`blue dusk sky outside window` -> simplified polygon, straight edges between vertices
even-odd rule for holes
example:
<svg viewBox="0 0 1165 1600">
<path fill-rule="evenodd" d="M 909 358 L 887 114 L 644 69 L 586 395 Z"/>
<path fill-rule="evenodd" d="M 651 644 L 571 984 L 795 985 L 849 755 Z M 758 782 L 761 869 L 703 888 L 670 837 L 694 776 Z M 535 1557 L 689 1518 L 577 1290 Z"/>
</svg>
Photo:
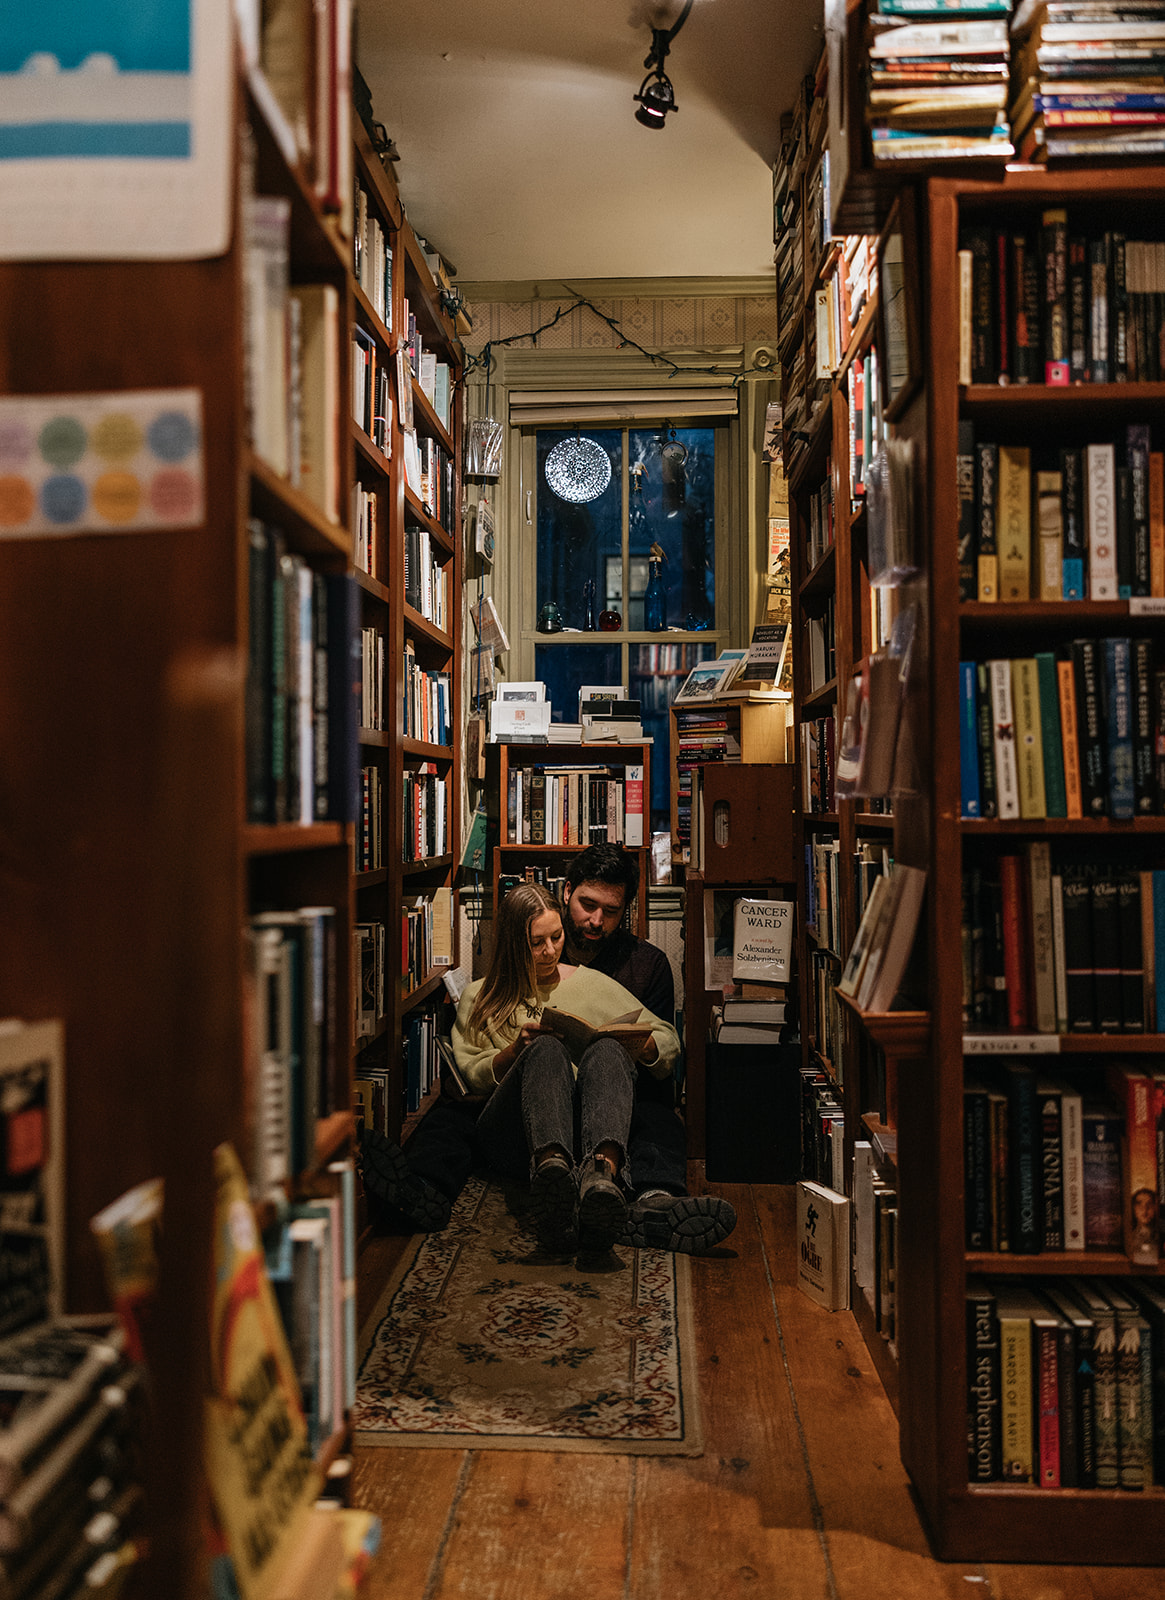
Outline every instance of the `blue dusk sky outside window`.
<svg viewBox="0 0 1165 1600">
<path fill-rule="evenodd" d="M 556 606 L 564 630 L 535 645 L 535 675 L 546 683 L 555 722 L 577 720 L 579 684 L 618 683 L 641 702 L 644 733 L 652 738 L 652 828 L 667 829 L 670 809 L 670 703 L 692 664 L 717 654 L 718 643 L 703 632 L 715 630 L 715 459 L 717 430 L 712 427 L 675 427 L 662 423 L 645 428 L 537 429 L 536 617 L 549 602 Z M 660 574 L 666 591 L 666 632 L 645 633 L 644 601 L 652 545 L 665 551 Z M 595 622 L 603 609 L 620 613 L 619 632 L 587 631 L 588 589 L 593 583 Z M 599 449 L 610 463 L 610 475 L 594 469 Z M 666 668 L 657 667 L 663 645 L 672 647 Z"/>
</svg>

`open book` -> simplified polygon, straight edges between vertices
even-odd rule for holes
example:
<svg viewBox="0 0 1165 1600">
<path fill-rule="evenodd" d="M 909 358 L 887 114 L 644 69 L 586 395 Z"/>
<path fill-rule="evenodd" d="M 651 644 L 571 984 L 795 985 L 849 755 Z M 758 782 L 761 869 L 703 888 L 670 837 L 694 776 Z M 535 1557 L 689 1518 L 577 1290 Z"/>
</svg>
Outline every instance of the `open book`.
<svg viewBox="0 0 1165 1600">
<path fill-rule="evenodd" d="M 562 1039 L 573 1061 L 577 1062 L 583 1052 L 598 1038 L 612 1038 L 623 1044 L 634 1056 L 651 1035 L 651 1026 L 647 1021 L 640 1022 L 641 1009 L 630 1012 L 601 1025 L 596 1026 L 572 1014 L 546 1006 L 539 1019 L 539 1026 L 555 1034 Z"/>
</svg>

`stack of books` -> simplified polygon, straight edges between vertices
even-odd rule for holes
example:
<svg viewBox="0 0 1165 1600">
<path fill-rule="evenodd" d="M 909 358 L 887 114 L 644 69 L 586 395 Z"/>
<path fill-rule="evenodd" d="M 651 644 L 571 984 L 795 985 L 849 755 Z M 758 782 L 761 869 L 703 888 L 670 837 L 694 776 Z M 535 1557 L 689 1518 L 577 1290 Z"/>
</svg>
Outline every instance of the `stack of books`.
<svg viewBox="0 0 1165 1600">
<path fill-rule="evenodd" d="M 1012 126 L 1020 160 L 1039 161 L 1058 157 L 1118 160 L 1137 155 L 1160 156 L 1165 150 L 1165 4 L 1158 0 L 1040 0 L 1021 0 L 1010 25 L 1013 45 Z"/>
<path fill-rule="evenodd" d="M 869 83 L 867 115 L 875 163 L 921 160 L 1010 159 L 1014 153 L 1007 113 L 1009 62 L 1008 21 L 1011 0 L 958 0 L 952 5 L 933 0 L 879 0 L 868 25 Z"/>
<path fill-rule="evenodd" d="M 133 1536 L 141 1493 L 142 1386 L 140 1369 L 126 1361 L 123 1332 L 111 1317 L 62 1318 L 31 1327 L 0 1342 L 0 1368 L 3 1372 L 4 1428 L 0 1435 L 0 1571 L 7 1594 L 70 1594 L 82 1586 L 105 1553 L 118 1550 Z"/>
</svg>

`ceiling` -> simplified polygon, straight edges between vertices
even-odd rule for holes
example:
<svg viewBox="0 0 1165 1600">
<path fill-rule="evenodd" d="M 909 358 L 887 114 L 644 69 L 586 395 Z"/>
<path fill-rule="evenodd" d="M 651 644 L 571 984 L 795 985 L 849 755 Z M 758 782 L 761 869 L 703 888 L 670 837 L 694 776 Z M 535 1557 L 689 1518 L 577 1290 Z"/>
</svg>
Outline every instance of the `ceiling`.
<svg viewBox="0 0 1165 1600">
<path fill-rule="evenodd" d="M 696 0 L 665 61 L 678 108 L 658 131 L 637 124 L 633 97 L 642 79 L 653 26 L 671 27 L 683 0 L 366 0 L 359 10 L 357 61 L 372 91 L 373 109 L 399 150 L 398 182 L 412 225 L 446 256 L 463 282 L 582 278 L 731 277 L 772 273 L 771 164 L 777 149 L 780 113 L 792 105 L 800 78 L 813 67 L 820 38 L 821 0 Z"/>
</svg>

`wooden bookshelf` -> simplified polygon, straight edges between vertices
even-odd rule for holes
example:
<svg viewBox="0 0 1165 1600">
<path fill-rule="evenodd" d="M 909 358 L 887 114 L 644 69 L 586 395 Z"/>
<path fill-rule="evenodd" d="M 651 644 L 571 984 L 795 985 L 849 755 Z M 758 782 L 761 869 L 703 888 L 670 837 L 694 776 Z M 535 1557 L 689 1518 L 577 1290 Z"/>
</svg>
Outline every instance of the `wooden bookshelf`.
<svg viewBox="0 0 1165 1600">
<path fill-rule="evenodd" d="M 507 874 L 523 875 L 529 870 L 541 871 L 547 880 L 562 878 L 571 859 L 591 841 L 580 836 L 577 843 L 539 841 L 523 843 L 520 818 L 508 816 L 507 797 L 511 794 L 512 779 L 521 771 L 524 781 L 534 768 L 544 768 L 547 776 L 553 776 L 557 770 L 611 769 L 612 779 L 625 787 L 624 771 L 629 766 L 642 766 L 642 807 L 649 809 L 652 741 L 555 744 L 500 744 L 487 746 L 488 782 L 492 814 L 497 820 L 497 840 L 492 851 L 491 887 L 494 907 L 498 904 L 500 878 Z M 638 938 L 646 939 L 648 930 L 651 843 L 648 810 L 642 810 L 642 844 L 626 847 L 637 863 L 639 882 L 628 925 Z M 540 831 L 546 836 L 550 831 L 549 806 Z"/>
<path fill-rule="evenodd" d="M 417 1126 L 432 1095 L 427 1087 L 416 1104 L 408 1099 L 401 1040 L 415 1018 L 444 1004 L 443 968 L 403 973 L 402 903 L 430 899 L 440 890 L 453 918 L 452 961 L 457 963 L 456 862 L 460 844 L 460 808 L 461 620 L 462 562 L 459 532 L 463 357 L 457 336 L 401 204 L 392 170 L 381 163 L 361 123 L 354 121 L 356 176 L 369 216 L 377 218 L 392 255 L 392 273 L 383 317 L 365 285 L 352 277 L 349 310 L 352 326 L 373 343 L 376 362 L 387 365 L 392 422 L 381 445 L 353 418 L 351 425 L 354 481 L 376 497 L 374 549 L 370 572 L 357 572 L 362 591 L 363 625 L 384 634 L 384 732 L 367 736 L 361 762 L 376 764 L 381 772 L 383 861 L 380 872 L 356 874 L 356 921 L 386 925 L 384 1012 L 373 1037 L 387 1045 L 386 1132 L 399 1143 Z M 413 374 L 408 393 L 418 440 L 428 439 L 452 468 L 451 478 L 426 499 L 406 475 L 398 358 L 408 339 L 408 313 L 414 317 L 425 347 L 450 367 L 451 403 L 448 428 Z M 401 794 L 425 768 L 447 789 L 444 836 L 430 839 L 421 858 L 404 846 Z M 405 653 L 430 680 L 442 674 L 448 682 L 447 733 L 442 743 L 420 735 L 406 720 Z M 406 594 L 405 572 L 417 558 L 417 529 L 423 537 L 431 564 L 443 574 L 448 598 L 443 616 L 419 589 Z M 358 1055 L 353 1069 L 358 1077 L 363 1066 Z"/>
<path fill-rule="evenodd" d="M 788 718 L 788 702 L 736 700 L 725 698 L 671 704 L 671 826 L 673 871 L 692 861 L 691 840 L 686 845 L 680 842 L 679 823 L 680 811 L 679 758 L 680 731 L 687 713 L 712 714 L 722 720 L 724 731 L 739 746 L 739 757 L 734 757 L 725 764 L 783 764 L 786 760 L 786 729 Z M 697 789 L 700 778 L 700 766 L 692 772 L 692 795 L 691 828 L 697 825 Z"/>
<path fill-rule="evenodd" d="M 334 1032 L 321 1079 L 320 1115 L 291 1194 L 335 1189 L 327 1167 L 354 1154 L 352 925 L 360 918 L 386 921 L 389 974 L 400 972 L 400 897 L 451 885 L 459 839 L 459 743 L 406 749 L 400 722 L 402 642 L 412 631 L 426 662 L 452 672 L 451 728 L 459 718 L 460 544 L 456 517 L 430 531 L 450 575 L 450 611 L 441 630 L 405 615 L 402 578 L 406 499 L 398 418 L 386 453 L 352 431 L 350 329 L 359 323 L 386 347 L 389 332 L 353 279 L 351 243 L 340 215 L 326 214 L 308 178 L 286 160 L 280 136 L 241 79 L 235 112 L 254 156 L 254 192 L 290 202 L 290 284 L 328 284 L 338 304 L 334 515 L 270 464 L 251 443 L 245 394 L 245 182 L 234 182 L 236 211 L 226 254 L 206 261 L 0 263 L 5 393 L 27 397 L 194 388 L 202 395 L 203 522 L 191 528 L 0 540 L 1 722 L 8 749 L 22 752 L 5 779 L 0 945 L 0 1016 L 64 1019 L 66 1127 L 65 1306 L 72 1311 L 104 1310 L 109 1300 L 89 1218 L 136 1183 L 160 1176 L 166 1185 L 159 1286 L 146 1337 L 152 1414 L 145 1461 L 147 1562 L 130 1584 L 185 1600 L 206 1594 L 207 1485 L 202 1468 L 204 1386 L 211 1312 L 215 1146 L 229 1140 L 246 1167 L 253 1156 L 257 1065 L 243 925 L 256 911 L 332 907 Z M 248 779 L 249 523 L 273 526 L 312 573 L 352 581 L 351 488 L 377 481 L 380 566 L 358 580 L 363 614 L 386 634 L 385 729 L 367 732 L 359 751 L 384 769 L 384 865 L 354 873 L 355 824 L 341 815 L 310 823 L 250 821 Z M 400 242 L 394 306 L 407 295 L 427 338 L 460 376 L 460 350 L 388 177 L 359 129 L 354 160 Z M 447 848 L 415 866 L 402 862 L 400 790 L 406 769 L 431 759 L 451 778 Z M 401 1018 L 442 998 L 441 972 L 430 972 L 407 996 L 391 980 L 384 1029 L 398 1078 Z M 455 389 L 449 429 L 415 393 L 417 429 L 434 437 L 456 462 L 450 504 L 459 505 L 460 396 Z M 351 1444 L 344 1418 L 316 1454 L 321 1467 Z M 259 1220 L 273 1221 L 276 1209 L 264 1199 Z"/>
<path fill-rule="evenodd" d="M 1021 1035 L 964 1022 L 962 870 L 1047 839 L 1054 858 L 1101 862 L 1114 851 L 1125 865 L 1160 868 L 1163 818 L 966 820 L 961 815 L 958 668 L 959 660 L 1028 655 L 1082 635 L 1149 636 L 1160 646 L 1161 622 L 1136 601 L 986 603 L 958 597 L 956 458 L 959 420 L 973 419 L 977 437 L 1050 448 L 1091 439 L 1120 439 L 1129 420 L 1160 424 L 1160 383 L 959 387 L 958 249 L 961 225 L 969 220 L 1030 226 L 1046 205 L 1083 213 L 1082 231 L 1121 226 L 1135 193 L 1144 207 L 1165 194 L 1165 169 L 1011 170 L 992 179 L 973 175 L 929 178 L 914 190 L 922 317 L 918 384 L 894 411 L 889 433 L 915 442 L 918 502 L 928 530 L 923 571 L 896 591 L 890 608 L 915 603 L 928 669 L 911 683 L 905 704 L 919 782 L 894 800 L 893 818 L 869 812 L 868 801 L 843 798 L 805 819 L 807 837 L 835 839 L 842 862 L 860 839 L 891 838 L 894 859 L 927 870 L 928 894 L 906 984 L 892 1012 L 871 1015 L 840 995 L 839 1051 L 813 1031 L 820 1008 L 806 1004 L 806 1066 L 823 1062 L 846 1117 L 846 1183 L 852 1183 L 852 1142 L 861 1137 L 875 1146 L 877 1172 L 897 1190 L 896 1361 L 878 1336 L 863 1302 L 857 1319 L 899 1413 L 902 1454 L 940 1556 L 948 1560 L 1105 1562 L 1134 1546 L 1141 1561 L 1165 1558 L 1165 1497 L 1158 1488 L 1135 1494 L 967 1481 L 966 1287 L 968 1275 L 1047 1281 L 1085 1275 L 1125 1282 L 1138 1271 L 1123 1252 L 1054 1250 L 1038 1255 L 966 1249 L 963 1092 L 966 1073 L 990 1071 L 992 1053 L 1030 1050 L 1034 1061 L 1088 1089 L 1113 1059 L 1149 1062 L 1161 1053 L 1158 1033 Z M 808 571 L 803 538 L 816 456 L 806 454 L 791 504 L 795 594 L 804 615 L 834 594 L 839 697 L 850 673 L 872 648 L 867 531 L 850 512 L 846 482 L 835 483 L 837 517 L 832 589 L 821 560 Z M 806 954 L 820 962 L 843 960 L 856 931 L 853 874 L 838 873 L 840 939 L 832 957 L 820 952 L 830 939 L 807 937 Z M 832 394 L 835 470 L 847 432 L 846 397 L 837 383 Z M 798 700 L 799 715 L 819 714 L 820 693 Z"/>
</svg>

